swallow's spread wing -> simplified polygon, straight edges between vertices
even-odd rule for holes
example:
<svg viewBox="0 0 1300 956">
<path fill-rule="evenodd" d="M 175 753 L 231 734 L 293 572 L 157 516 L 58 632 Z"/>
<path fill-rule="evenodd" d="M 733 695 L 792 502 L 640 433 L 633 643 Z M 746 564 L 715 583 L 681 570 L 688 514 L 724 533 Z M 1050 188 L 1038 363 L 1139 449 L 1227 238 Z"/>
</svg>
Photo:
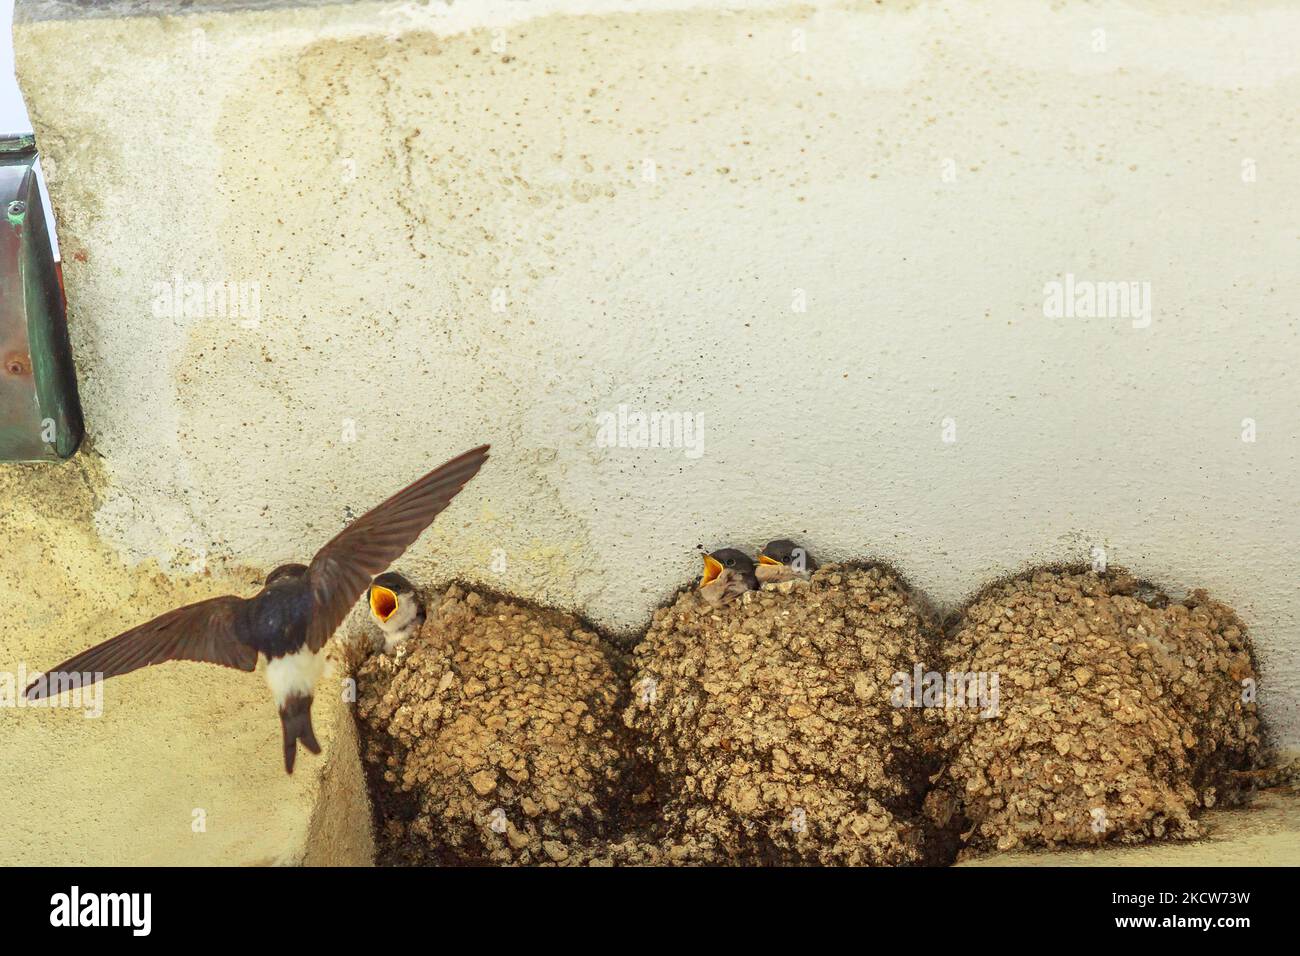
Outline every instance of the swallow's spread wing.
<svg viewBox="0 0 1300 956">
<path fill-rule="evenodd" d="M 173 660 L 203 661 L 248 671 L 256 669 L 257 650 L 237 639 L 235 623 L 244 599 L 232 596 L 223 596 L 178 608 L 82 652 L 54 668 L 32 683 L 26 690 L 26 698 L 36 700 L 60 691 L 62 681 L 49 679 L 50 674 L 74 674 L 91 675 L 86 682 L 124 674 L 139 668 Z"/>
<path fill-rule="evenodd" d="M 312 619 L 308 632 L 308 644 L 312 651 L 318 651 L 332 635 L 375 576 L 386 570 L 418 537 L 487 460 L 489 446 L 483 445 L 453 459 L 402 490 L 352 523 L 321 549 L 310 564 L 309 574 L 313 603 Z"/>
</svg>

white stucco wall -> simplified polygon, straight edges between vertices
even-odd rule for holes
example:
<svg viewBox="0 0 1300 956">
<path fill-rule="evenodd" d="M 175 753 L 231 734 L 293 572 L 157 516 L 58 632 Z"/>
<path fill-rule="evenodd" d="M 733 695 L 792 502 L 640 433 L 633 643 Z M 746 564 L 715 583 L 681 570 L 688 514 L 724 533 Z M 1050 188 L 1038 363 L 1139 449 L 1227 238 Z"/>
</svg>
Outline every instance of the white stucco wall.
<svg viewBox="0 0 1300 956">
<path fill-rule="evenodd" d="M 825 558 L 887 557 L 944 608 L 1003 573 L 1041 562 L 1088 560 L 1093 549 L 1174 591 L 1202 586 L 1242 611 L 1267 668 L 1262 704 L 1286 743 L 1300 743 L 1300 581 L 1297 557 L 1297 264 L 1300 260 L 1300 11 L 1284 3 L 950 3 L 813 5 L 505 0 L 444 8 L 374 4 L 174 17 L 38 22 L 19 26 L 18 63 L 58 216 L 87 427 L 107 473 L 95 525 L 128 563 L 152 557 L 184 575 L 201 550 L 210 562 L 270 565 L 307 556 L 346 521 L 444 458 L 486 440 L 494 460 L 402 565 L 430 583 L 457 575 L 584 611 L 613 630 L 631 630 L 699 567 L 696 546 L 750 546 L 790 533 Z M 1152 321 L 1044 317 L 1044 285 L 1065 277 L 1151 284 Z M 597 447 L 597 416 L 620 407 L 703 416 L 703 451 Z M 167 317 L 154 307 L 155 285 L 187 280 L 257 284 L 261 318 Z"/>
</svg>

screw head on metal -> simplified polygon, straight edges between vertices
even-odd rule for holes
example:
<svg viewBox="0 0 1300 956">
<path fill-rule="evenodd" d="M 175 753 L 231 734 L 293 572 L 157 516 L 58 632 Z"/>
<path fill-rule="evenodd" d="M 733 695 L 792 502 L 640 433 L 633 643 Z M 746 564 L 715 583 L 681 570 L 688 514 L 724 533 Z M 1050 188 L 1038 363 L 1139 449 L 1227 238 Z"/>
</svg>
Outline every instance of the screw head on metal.
<svg viewBox="0 0 1300 956">
<path fill-rule="evenodd" d="M 24 215 L 26 211 L 26 203 L 21 200 L 14 200 L 9 203 L 7 209 L 8 216 L 17 217 Z"/>
</svg>

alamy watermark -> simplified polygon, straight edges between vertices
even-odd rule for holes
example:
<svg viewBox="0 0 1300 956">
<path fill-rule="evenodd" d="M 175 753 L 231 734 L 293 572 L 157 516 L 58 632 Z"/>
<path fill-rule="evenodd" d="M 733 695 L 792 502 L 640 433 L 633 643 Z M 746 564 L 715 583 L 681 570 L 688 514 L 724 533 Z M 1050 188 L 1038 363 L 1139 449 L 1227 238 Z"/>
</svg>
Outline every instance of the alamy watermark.
<svg viewBox="0 0 1300 956">
<path fill-rule="evenodd" d="M 37 675 L 36 684 L 43 690 L 48 690 L 43 699 L 29 700 L 25 695 L 25 691 L 31 680 L 24 663 L 20 662 L 15 672 L 0 671 L 0 707 L 65 707 L 83 710 L 86 719 L 99 718 L 103 712 L 103 684 L 101 674 L 85 672 L 54 672 Z"/>
<path fill-rule="evenodd" d="M 1096 281 L 1076 278 L 1073 273 L 1067 273 L 1063 280 L 1051 280 L 1044 287 L 1043 315 L 1048 318 L 1112 318 L 1130 319 L 1133 329 L 1145 329 L 1151 325 L 1152 317 L 1151 283 L 1147 281 Z"/>
<path fill-rule="evenodd" d="M 978 710 L 982 719 L 997 717 L 999 713 L 999 674 L 995 672 L 975 672 L 953 671 L 945 673 L 925 670 L 918 662 L 912 672 L 898 671 L 892 677 L 891 703 L 898 708 L 966 708 Z"/>
<path fill-rule="evenodd" d="M 135 937 L 148 936 L 151 931 L 151 892 L 98 893 L 81 891 L 78 885 L 72 885 L 69 892 L 53 894 L 50 899 L 51 911 L 49 919 L 51 927 L 127 927 Z"/>
<path fill-rule="evenodd" d="M 664 449 L 683 449 L 686 458 L 699 459 L 703 452 L 704 432 L 703 417 L 700 413 L 654 411 L 649 413 L 620 404 L 615 412 L 607 411 L 597 414 L 596 446 L 601 448 Z"/>
<path fill-rule="evenodd" d="M 261 316 L 260 299 L 260 284 L 256 282 L 227 282 L 187 281 L 181 274 L 176 274 L 171 282 L 156 282 L 153 286 L 152 312 L 155 318 L 228 318 L 239 319 L 242 328 L 256 328 L 260 323 Z"/>
</svg>

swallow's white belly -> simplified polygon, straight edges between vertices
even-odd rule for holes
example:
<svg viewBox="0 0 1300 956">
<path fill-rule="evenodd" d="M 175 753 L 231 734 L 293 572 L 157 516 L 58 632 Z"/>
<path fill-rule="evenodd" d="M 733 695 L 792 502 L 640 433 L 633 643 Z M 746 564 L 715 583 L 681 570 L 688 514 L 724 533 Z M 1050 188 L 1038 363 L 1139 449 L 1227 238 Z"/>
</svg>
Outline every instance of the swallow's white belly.
<svg viewBox="0 0 1300 956">
<path fill-rule="evenodd" d="M 313 652 L 304 645 L 299 651 L 268 660 L 266 678 L 278 707 L 282 707 L 289 696 L 311 697 L 315 686 L 323 671 L 325 663 L 325 652 Z"/>
</svg>

